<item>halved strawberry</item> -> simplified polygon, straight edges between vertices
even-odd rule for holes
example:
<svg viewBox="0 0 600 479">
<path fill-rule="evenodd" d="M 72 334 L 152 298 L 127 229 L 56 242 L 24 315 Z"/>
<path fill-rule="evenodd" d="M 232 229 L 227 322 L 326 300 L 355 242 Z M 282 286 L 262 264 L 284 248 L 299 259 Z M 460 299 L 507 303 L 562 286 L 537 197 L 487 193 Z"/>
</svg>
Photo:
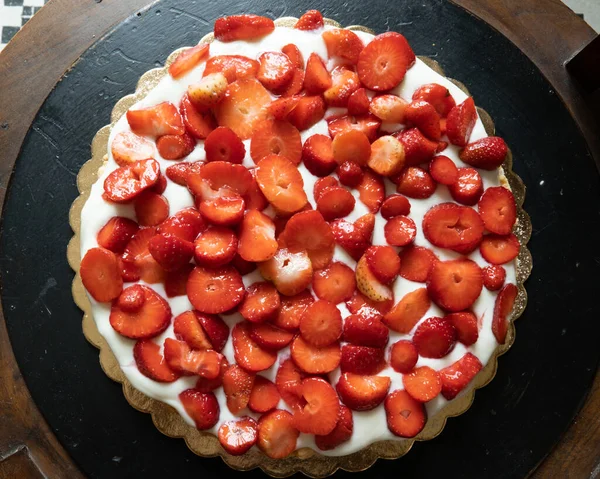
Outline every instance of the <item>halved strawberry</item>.
<svg viewBox="0 0 600 479">
<path fill-rule="evenodd" d="M 251 78 L 241 79 L 229 84 L 225 97 L 214 109 L 216 117 L 220 126 L 226 126 L 230 128 L 243 140 L 250 138 L 257 122 L 265 118 L 267 105 L 271 103 L 271 97 L 269 93 L 259 81 Z"/>
<path fill-rule="evenodd" d="M 427 288 L 429 294 L 433 301 L 441 307 L 449 311 L 454 312 L 461 311 L 469 308 L 480 295 L 483 284 L 483 277 L 480 267 L 474 262 L 468 259 L 459 259 L 447 261 L 439 261 L 435 263 L 430 276 Z"/>
<path fill-rule="evenodd" d="M 429 139 L 435 141 L 439 141 L 441 137 L 440 120 L 440 116 L 434 107 L 426 101 L 420 100 L 416 100 L 407 105 L 404 112 L 404 119 L 406 123 L 409 123 L 415 126 Z"/>
<path fill-rule="evenodd" d="M 253 160 L 257 165 L 264 158 L 273 154 L 283 156 L 295 165 L 300 164 L 302 153 L 302 144 L 300 134 L 297 128 L 286 121 L 274 120 L 263 120 L 255 126 L 251 141 L 250 152 Z"/>
<path fill-rule="evenodd" d="M 243 198 L 236 194 L 229 196 L 220 196 L 207 200 L 197 201 L 198 209 L 202 215 L 209 223 L 220 226 L 233 226 L 237 224 L 242 220 L 245 208 L 245 202 Z"/>
<path fill-rule="evenodd" d="M 141 228 L 132 238 L 129 242 L 123 255 L 123 264 L 131 266 L 129 263 L 133 264 L 137 273 L 142 280 L 148 283 L 157 283 L 164 280 L 165 272 L 152 256 L 149 251 L 148 246 L 150 239 L 156 235 L 156 228 Z"/>
<path fill-rule="evenodd" d="M 316 202 L 320 197 L 321 195 L 327 188 L 339 186 L 339 182 L 335 177 L 331 176 L 327 176 L 322 178 L 317 179 L 314 185 L 313 190 L 313 196 Z M 325 137 L 324 135 L 321 136 Z"/>
<path fill-rule="evenodd" d="M 316 347 L 320 348 L 328 346 L 337 341 L 341 336 L 343 325 L 341 313 L 333 303 L 323 300 L 317 300 L 306 308 L 300 320 L 299 327 L 301 336 L 310 344 Z"/>
<path fill-rule="evenodd" d="M 358 186 L 362 181 L 364 177 L 364 172 L 362 168 L 356 163 L 352 161 L 346 161 L 340 165 L 336 169 L 336 173 L 338 176 L 340 183 L 353 188 Z"/>
<path fill-rule="evenodd" d="M 268 200 L 264 196 L 259 187 L 255 177 L 256 172 L 255 169 L 251 169 L 252 178 L 252 182 L 250 187 L 247 192 L 243 197 L 245 204 L 247 210 L 252 210 L 263 211 L 269 204 Z"/>
<path fill-rule="evenodd" d="M 127 244 L 131 238 L 139 229 L 138 224 L 134 221 L 125 217 L 113 216 L 101 229 L 97 235 L 97 241 L 100 246 L 113 252 L 118 254 L 123 253 Z"/>
<path fill-rule="evenodd" d="M 462 358 L 451 365 L 438 371 L 442 382 L 442 395 L 448 400 L 454 399 L 471 381 L 483 366 L 477 357 L 470 352 L 465 354 Z"/>
<path fill-rule="evenodd" d="M 226 396 L 228 409 L 234 414 L 238 413 L 248 405 L 255 380 L 255 376 L 235 364 L 227 368 L 223 375 L 223 389 Z"/>
<path fill-rule="evenodd" d="M 143 305 L 145 300 L 145 296 L 143 288 L 139 284 L 135 284 L 123 290 L 119 296 L 116 301 L 118 306 L 121 310 L 129 313 L 133 313 L 139 311 Z"/>
<path fill-rule="evenodd" d="M 194 173 L 199 173 L 200 167 L 204 162 L 197 161 L 199 162 L 183 162 L 174 164 L 167 167 L 165 171 L 166 177 L 175 183 L 182 186 L 187 186 L 187 178 L 189 174 Z"/>
<path fill-rule="evenodd" d="M 366 296 L 374 301 L 381 302 L 393 299 L 393 291 L 376 277 L 371 270 L 368 265 L 366 257 L 363 255 L 358 262 L 355 271 L 357 288 Z"/>
<path fill-rule="evenodd" d="M 315 176 L 326 177 L 336 168 L 337 164 L 333 155 L 332 141 L 329 136 L 316 134 L 309 137 L 304 143 L 302 150 L 302 160 L 307 169 Z"/>
<path fill-rule="evenodd" d="M 258 439 L 257 444 L 260 450 L 269 457 L 275 459 L 281 459 L 286 457 L 292 453 L 296 448 L 299 431 L 295 428 L 292 414 L 286 411 L 277 409 L 261 416 L 258 425 Z"/>
<path fill-rule="evenodd" d="M 234 456 L 238 456 L 247 452 L 256 442 L 258 438 L 258 426 L 255 420 L 247 416 L 238 419 L 226 421 L 220 425 L 218 432 L 219 442 L 226 452 Z"/>
<path fill-rule="evenodd" d="M 181 135 L 185 133 L 185 129 L 182 118 L 177 109 L 171 102 L 163 102 L 153 106 L 134 110 L 128 110 L 126 115 L 127 120 L 132 131 L 137 134 L 157 137 L 170 134 L 175 135 Z"/>
<path fill-rule="evenodd" d="M 271 219 L 259 211 L 252 210 L 247 212 L 242 222 L 240 229 L 238 250 L 240 255 L 244 260 L 256 262 L 265 261 L 273 257 L 277 249 L 277 242 L 275 239 L 275 227 Z"/>
<path fill-rule="evenodd" d="M 452 313 L 446 316 L 445 319 L 451 322 L 456 330 L 457 336 L 457 340 L 467 346 L 474 344 L 478 338 L 478 323 L 477 318 L 471 311 L 464 311 L 462 312 L 458 312 Z"/>
<path fill-rule="evenodd" d="M 279 294 L 273 285 L 267 282 L 258 282 L 248 286 L 245 298 L 239 306 L 238 311 L 245 319 L 251 322 L 258 323 L 272 319 L 277 312 L 280 306 L 280 299 Z"/>
<path fill-rule="evenodd" d="M 217 226 L 212 226 L 201 233 L 194 243 L 194 258 L 197 265 L 211 268 L 215 268 L 223 266 L 231 262 L 237 253 L 238 249 L 238 240 L 233 231 L 228 228 Z"/>
<path fill-rule="evenodd" d="M 405 123 L 405 111 L 408 105 L 406 101 L 400 97 L 390 94 L 385 94 L 383 95 L 379 95 L 373 98 L 370 103 L 369 110 L 371 113 L 380 119 L 385 122 L 398 123 Z"/>
<path fill-rule="evenodd" d="M 320 94 L 332 86 L 332 78 L 325 64 L 319 55 L 315 53 L 311 53 L 307 61 L 306 65 L 304 81 L 304 88 L 308 94 Z"/>
<path fill-rule="evenodd" d="M 146 190 L 135 197 L 134 208 L 138 222 L 142 226 L 157 226 L 169 217 L 169 203 L 165 197 L 154 192 Z"/>
<path fill-rule="evenodd" d="M 279 210 L 288 213 L 293 213 L 303 208 L 307 202 L 307 198 L 304 189 L 304 183 L 302 177 L 294 163 L 283 157 L 276 155 L 270 155 L 263 158 L 256 169 L 256 180 L 262 192 L 270 203 Z"/>
<path fill-rule="evenodd" d="M 273 322 L 275 326 L 279 327 L 285 330 L 294 332 L 298 329 L 300 320 L 306 308 L 315 301 L 309 290 L 305 290 L 293 296 L 281 298 L 281 307 L 276 318 Z"/>
<path fill-rule="evenodd" d="M 266 89 L 273 91 L 279 90 L 286 87 L 292 81 L 294 73 L 294 66 L 285 53 L 277 52 L 264 52 L 258 57 L 259 67 L 256 77 L 263 85 Z"/>
<path fill-rule="evenodd" d="M 456 104 L 448 89 L 436 83 L 432 83 L 430 84 L 422 85 L 413 93 L 412 100 L 423 100 L 433 105 L 442 118 L 446 117 Z"/>
<path fill-rule="evenodd" d="M 349 408 L 341 404 L 340 407 L 338 421 L 332 432 L 326 435 L 315 436 L 315 443 L 320 450 L 331 450 L 335 448 L 339 445 L 347 441 L 351 438 L 353 431 L 353 422 L 352 413 Z"/>
<path fill-rule="evenodd" d="M 412 340 L 418 351 L 421 356 L 429 358 L 440 358 L 445 356 L 451 352 L 455 345 L 457 335 L 456 330 L 450 321 L 437 317 L 430 317 L 424 321 L 417 327 Z"/>
<path fill-rule="evenodd" d="M 302 405 L 301 393 L 300 389 L 302 381 L 305 377 L 305 374 L 299 370 L 292 359 L 288 358 L 281 363 L 277 372 L 276 379 L 276 386 L 282 398 L 290 408 L 294 409 Z"/>
<path fill-rule="evenodd" d="M 239 40 L 251 40 L 259 38 L 271 33 L 275 27 L 273 20 L 261 16 L 244 14 L 246 15 L 236 15 L 218 18 L 215 22 L 214 29 L 215 38 L 220 41 L 227 42 Z"/>
<path fill-rule="evenodd" d="M 298 102 L 297 106 L 289 113 L 287 118 L 289 122 L 301 131 L 308 129 L 322 119 L 325 113 L 325 104 L 323 100 L 320 96 L 303 96 Z M 299 92 L 286 92 L 286 96 L 296 95 Z M 301 74 L 303 78 L 304 73 L 300 70 L 296 70 L 297 74 Z M 294 83 L 295 79 L 291 82 Z"/>
<path fill-rule="evenodd" d="M 340 262 L 333 262 L 325 268 L 315 272 L 313 279 L 313 289 L 315 293 L 320 299 L 328 301 L 335 304 L 349 300 L 352 296 L 356 288 L 356 283 L 354 273 L 348 266 Z"/>
<path fill-rule="evenodd" d="M 259 64 L 256 60 L 240 55 L 222 55 L 218 56 L 213 56 L 207 60 L 203 75 L 204 76 L 217 72 L 222 72 L 230 83 L 242 79 L 255 77 L 259 68 Z"/>
<path fill-rule="evenodd" d="M 227 90 L 228 82 L 227 78 L 223 72 L 215 72 L 202 77 L 199 82 L 190 84 L 187 89 L 188 96 L 192 103 L 200 111 L 205 111 L 214 107 L 222 101 L 225 96 Z"/>
<path fill-rule="evenodd" d="M 204 393 L 213 391 L 216 389 L 221 387 L 223 383 L 223 377 L 225 373 L 229 366 L 226 358 L 222 355 L 221 359 L 219 375 L 215 378 L 210 379 L 200 376 L 198 378 L 196 382 L 195 388 L 199 391 Z"/>
<path fill-rule="evenodd" d="M 365 313 L 361 314 L 352 314 L 344 318 L 343 340 L 353 344 L 373 347 L 376 348 L 382 348 L 386 346 L 389 338 L 389 332 L 387 327 L 383 324 L 381 315 L 377 314 L 370 314 Z"/>
<path fill-rule="evenodd" d="M 394 249 L 388 246 L 371 246 L 365 253 L 368 267 L 378 280 L 386 284 L 395 279 L 399 272 L 400 268 L 400 258 Z"/>
<path fill-rule="evenodd" d="M 339 133 L 353 129 L 356 129 L 363 132 L 368 137 L 369 141 L 373 141 L 377 138 L 378 130 L 381 125 L 381 120 L 371 114 L 367 114 L 362 116 L 342 115 L 344 116 L 332 116 L 327 118 L 329 135 L 334 139 Z"/>
<path fill-rule="evenodd" d="M 433 195 L 437 186 L 428 172 L 422 168 L 413 166 L 409 166 L 402 171 L 396 180 L 398 193 L 400 193 L 411 198 L 423 199 L 428 198 Z"/>
<path fill-rule="evenodd" d="M 376 348 L 365 346 L 350 344 L 342 345 L 340 367 L 342 372 L 349 372 L 364 375 L 370 375 L 377 374 L 385 365 L 384 356 L 385 352 L 383 348 Z"/>
<path fill-rule="evenodd" d="M 516 204 L 512 192 L 506 188 L 499 186 L 486 189 L 479 201 L 478 206 L 479 213 L 486 229 L 493 233 L 501 235 L 507 235 L 511 233 L 516 220 Z"/>
<path fill-rule="evenodd" d="M 505 343 L 509 320 L 508 316 L 512 313 L 514 302 L 518 293 L 517 287 L 513 284 L 510 283 L 505 285 L 499 293 L 496 299 L 492 324 L 492 331 L 498 343 L 503 344 Z"/>
<path fill-rule="evenodd" d="M 130 131 L 124 131 L 117 134 L 114 138 L 111 144 L 111 151 L 114 161 L 120 166 L 127 166 L 137 161 L 151 158 L 155 156 L 155 148 L 151 141 Z"/>
<path fill-rule="evenodd" d="M 225 196 L 233 198 L 236 195 L 242 196 L 246 194 L 251 186 L 253 180 L 252 175 L 244 166 L 224 161 L 211 161 L 213 162 L 203 164 L 200 168 L 199 173 L 192 173 L 188 175 L 187 182 L 188 187 L 193 194 L 199 197 L 203 200 L 209 200 Z"/>
<path fill-rule="evenodd" d="M 264 348 L 274 350 L 279 350 L 287 346 L 291 342 L 294 337 L 294 334 L 274 326 L 270 323 L 266 323 L 253 323 L 250 329 L 250 336 L 258 345 Z"/>
<path fill-rule="evenodd" d="M 457 181 L 448 187 L 449 190 L 453 199 L 459 203 L 469 206 L 474 206 L 479 200 L 483 192 L 483 183 L 480 175 L 475 168 L 458 168 L 458 177 Z"/>
<path fill-rule="evenodd" d="M 232 259 L 232 264 L 240 273 L 243 276 L 252 272 L 256 270 L 257 266 L 255 262 L 250 262 L 244 259 L 237 253 L 233 260 Z"/>
<path fill-rule="evenodd" d="M 351 161 L 361 166 L 366 166 L 372 153 L 372 147 L 367 137 L 362 131 L 355 129 L 349 129 L 338 134 L 333 138 L 332 146 L 333 156 L 338 165 L 340 165 L 347 161 Z"/>
<path fill-rule="evenodd" d="M 449 186 L 455 184 L 459 179 L 459 171 L 454 162 L 446 156 L 440 155 L 432 159 L 429 166 L 429 173 L 436 182 Z"/>
<path fill-rule="evenodd" d="M 218 314 L 229 310 L 238 305 L 242 300 L 245 294 L 245 291 L 241 276 L 232 266 L 224 266 L 217 269 L 209 270 L 202 267 L 197 267 L 190 273 L 187 284 L 187 295 L 194 308 L 201 312 L 212 314 Z"/>
<path fill-rule="evenodd" d="M 294 253 L 285 248 L 277 250 L 273 257 L 266 261 L 259 264 L 259 270 L 264 278 L 272 282 L 280 293 L 286 296 L 293 296 L 304 290 L 311 282 L 313 273 L 313 269 L 310 258 L 304 250 Z"/>
<path fill-rule="evenodd" d="M 402 379 L 405 390 L 416 400 L 422 402 L 426 402 L 430 401 L 439 395 L 442 389 L 442 385 L 438 372 L 427 366 L 423 366 L 413 370 L 409 373 L 403 375 Z"/>
<path fill-rule="evenodd" d="M 138 340 L 133 349 L 133 356 L 137 367 L 141 374 L 155 381 L 160 382 L 169 383 L 176 380 L 180 377 L 180 373 L 171 369 L 168 365 L 161 353 L 160 346 L 151 340 Z"/>
<path fill-rule="evenodd" d="M 329 221 L 338 218 L 344 217 L 350 214 L 355 206 L 355 198 L 346 188 L 338 187 L 333 187 L 324 189 L 316 203 L 316 208 L 322 215 L 325 220 Z"/>
<path fill-rule="evenodd" d="M 481 254 L 486 261 L 495 265 L 499 265 L 507 263 L 515 259 L 518 255 L 520 248 L 519 240 L 513 233 L 503 236 L 493 234 L 485 235 L 480 245 L 480 250 Z"/>
<path fill-rule="evenodd" d="M 422 227 L 426 239 L 436 246 L 453 249 L 472 246 L 477 246 L 483 237 L 483 223 L 476 211 L 471 208 L 461 206 L 451 203 L 444 203 L 433 207 L 425 214 Z"/>
<path fill-rule="evenodd" d="M 332 222 L 331 229 L 336 243 L 340 245 L 355 261 L 358 261 L 370 245 L 375 223 L 375 216 L 370 213 L 359 218 L 353 223 L 342 219 Z"/>
<path fill-rule="evenodd" d="M 280 97 L 275 100 L 268 106 L 267 110 L 270 115 L 272 115 L 275 120 L 285 120 L 290 112 L 297 106 L 300 100 L 301 96 L 291 96 L 289 97 Z"/>
<path fill-rule="evenodd" d="M 415 56 L 410 46 L 403 35 L 395 32 L 386 32 L 375 37 L 361 52 L 357 64 L 357 71 L 362 84 L 371 90 L 384 91 L 392 89 L 402 81 L 407 71 L 415 62 Z"/>
<path fill-rule="evenodd" d="M 390 351 L 390 364 L 395 371 L 405 374 L 410 372 L 413 369 L 417 362 L 419 357 L 418 352 L 411 340 L 400 340 L 393 344 Z"/>
<path fill-rule="evenodd" d="M 200 313 L 196 311 L 196 316 L 210 340 L 213 349 L 219 352 L 223 349 L 229 336 L 229 328 L 227 325 L 219 316 L 215 315 Z"/>
<path fill-rule="evenodd" d="M 332 69 L 331 76 L 332 84 L 323 94 L 325 100 L 328 105 L 332 107 L 346 107 L 350 97 L 361 85 L 358 76 L 354 71 L 349 69 L 345 66 L 339 66 Z"/>
<path fill-rule="evenodd" d="M 236 324 L 232 332 L 233 347 L 235 360 L 241 367 L 250 372 L 258 372 L 268 369 L 274 364 L 277 359 L 277 353 L 262 348 L 252 339 L 250 334 L 251 328 L 249 323 L 245 322 L 241 322 Z"/>
<path fill-rule="evenodd" d="M 275 384 L 264 377 L 257 374 L 253 385 L 248 404 L 249 409 L 254 412 L 261 413 L 267 412 L 275 408 L 278 404 L 281 397 Z"/>
<path fill-rule="evenodd" d="M 411 166 L 415 166 L 430 160 L 436 152 L 438 147 L 438 143 L 428 139 L 422 134 L 418 128 L 411 128 L 402 131 L 401 133 L 395 135 L 404 146 L 405 154 L 405 164 Z"/>
<path fill-rule="evenodd" d="M 371 213 L 376 213 L 379 209 L 385 197 L 385 186 L 382 179 L 377 175 L 369 171 L 365 171 L 362 182 L 357 187 L 360 201 L 369 209 Z"/>
<path fill-rule="evenodd" d="M 179 398 L 182 403 L 187 414 L 193 419 L 197 429 L 202 430 L 210 429 L 218 423 L 220 413 L 219 404 L 215 396 L 212 392 L 206 393 L 202 393 L 195 389 L 187 389 L 179 394 Z"/>
<path fill-rule="evenodd" d="M 144 291 L 144 301 L 142 307 L 134 312 L 127 312 L 121 309 L 118 304 L 112 304 L 109 320 L 113 329 L 123 336 L 133 339 L 145 339 L 153 337 L 163 332 L 169 325 L 171 318 L 171 310 L 168 303 L 157 293 L 147 286 L 139 285 Z"/>
<path fill-rule="evenodd" d="M 294 409 L 294 426 L 301 432 L 319 435 L 324 435 L 329 434 L 334 430 L 338 420 L 340 406 L 338 397 L 336 392 L 330 384 L 323 379 L 319 378 L 308 378 L 303 380 L 299 390 L 305 403 L 302 407 Z"/>
<path fill-rule="evenodd" d="M 358 116 L 365 115 L 369 113 L 370 105 L 370 100 L 366 93 L 366 91 L 364 88 L 360 88 L 353 92 L 348 99 L 347 107 L 349 115 Z"/>
<path fill-rule="evenodd" d="M 421 318 L 425 315 L 431 304 L 426 288 L 420 288 L 407 294 L 388 312 L 383 316 L 383 322 L 391 329 L 400 333 L 406 334 L 410 332 Z"/>
<path fill-rule="evenodd" d="M 227 127 L 220 126 L 212 131 L 206 138 L 204 144 L 204 148 L 207 162 L 216 161 L 224 161 L 240 165 L 243 161 L 246 153 L 244 144 L 234 131 Z"/>
<path fill-rule="evenodd" d="M 322 33 L 322 37 L 325 43 L 329 57 L 340 57 L 355 65 L 359 59 L 359 56 L 364 46 L 358 35 L 352 31 L 344 29 L 335 28 Z"/>
<path fill-rule="evenodd" d="M 103 197 L 110 201 L 118 203 L 128 202 L 134 198 L 146 189 L 151 187 L 157 182 L 160 175 L 160 167 L 157 161 L 152 159 L 138 161 L 130 166 L 121 167 L 111 172 L 104 181 L 104 193 Z"/>
<path fill-rule="evenodd" d="M 195 138 L 200 139 L 206 138 L 211 131 L 217 126 L 212 111 L 201 112 L 193 105 L 187 93 L 183 97 L 180 104 L 179 110 L 186 131 Z"/>
<path fill-rule="evenodd" d="M 324 26 L 324 22 L 323 17 L 320 11 L 312 9 L 314 10 L 309 10 L 301 16 L 294 26 L 295 29 L 304 30 L 316 30 Z"/>
<path fill-rule="evenodd" d="M 176 236 L 187 241 L 194 241 L 200 232 L 206 229 L 206 225 L 202 217 L 198 211 L 193 208 L 186 208 L 179 211 L 163 222 L 157 229 L 157 233 L 160 234 Z"/>
<path fill-rule="evenodd" d="M 193 243 L 182 239 L 176 236 L 156 234 L 148 243 L 148 250 L 157 263 L 166 271 L 176 271 L 182 268 L 189 263 L 194 253 L 194 247 Z"/>
<path fill-rule="evenodd" d="M 382 315 L 387 313 L 393 305 L 393 300 L 378 302 L 364 296 L 360 291 L 356 291 L 351 299 L 345 303 L 349 311 L 353 314 L 375 315 L 379 314 Z"/>
<path fill-rule="evenodd" d="M 401 195 L 391 195 L 386 198 L 381 207 L 380 211 L 383 218 L 388 220 L 396 216 L 406 216 L 410 213 L 411 207 L 409 200 L 405 197 Z"/>
<path fill-rule="evenodd" d="M 175 80 L 184 75 L 194 68 L 203 60 L 208 56 L 209 50 L 209 44 L 202 43 L 194 47 L 189 48 L 180 53 L 175 60 L 169 67 L 168 72 Z"/>
<path fill-rule="evenodd" d="M 310 344 L 301 337 L 303 336 L 297 336 L 292 342 L 290 350 L 293 361 L 301 370 L 309 374 L 324 374 L 332 371 L 339 366 L 341 358 L 341 352 L 339 343 L 334 343 L 328 346 L 320 348 Z"/>
<path fill-rule="evenodd" d="M 174 332 L 177 338 L 186 342 L 191 347 L 195 349 L 212 349 L 212 345 L 201 325 L 196 315 L 199 314 L 194 311 L 186 311 L 175 318 L 173 323 L 174 327 Z"/>
<path fill-rule="evenodd" d="M 280 91 L 274 93 L 281 95 L 280 98 L 294 97 L 303 98 L 299 95 L 302 90 L 304 81 L 304 72 L 303 67 L 294 69 L 293 75 L 292 79 L 286 87 Z M 305 108 L 309 103 L 304 103 Z M 296 107 L 300 102 L 299 100 L 296 104 Z M 307 112 L 305 110 L 305 117 Z"/>
<path fill-rule="evenodd" d="M 185 132 L 183 135 L 164 135 L 159 137 L 156 142 L 157 149 L 161 157 L 168 160 L 179 160 L 189 155 L 193 151 L 196 144 L 195 138 Z"/>
<path fill-rule="evenodd" d="M 117 257 L 113 252 L 103 248 L 90 248 L 86 253 L 81 261 L 79 273 L 84 286 L 88 292 L 96 301 L 103 302 L 107 302 L 111 301 L 119 296 L 123 288 L 123 280 L 121 276 L 120 265 Z"/>
<path fill-rule="evenodd" d="M 124 282 L 136 282 L 140 280 L 140 272 L 138 268 L 133 261 L 129 261 L 122 259 L 124 258 L 119 258 L 119 264 L 120 268 L 121 276 Z"/>
<path fill-rule="evenodd" d="M 404 390 L 396 390 L 387 396 L 384 404 L 385 406 L 388 427 L 391 432 L 397 436 L 408 438 L 415 437 L 424 427 L 427 420 L 427 413 L 423 403 L 417 401 L 413 398 Z"/>
<path fill-rule="evenodd" d="M 477 120 L 477 114 L 473 98 L 469 97 L 462 103 L 456 106 L 448 113 L 446 125 L 446 133 L 451 143 L 460 146 L 465 146 L 469 141 L 470 136 Z"/>
<path fill-rule="evenodd" d="M 282 47 L 281 51 L 288 57 L 295 69 L 304 69 L 304 60 L 302 54 L 298 48 L 293 42 Z"/>
<path fill-rule="evenodd" d="M 218 377 L 220 372 L 221 356 L 213 350 L 193 350 L 186 342 L 177 340 L 170 338 L 166 338 L 164 345 L 164 357 L 168 364 L 171 368 L 184 374 L 198 375 L 210 379 Z"/>
<path fill-rule="evenodd" d="M 170 298 L 178 296 L 183 296 L 187 294 L 186 290 L 187 280 L 189 275 L 195 266 L 190 262 L 180 269 L 172 272 L 166 272 L 164 279 L 164 284 L 166 296 Z"/>
<path fill-rule="evenodd" d="M 406 246 L 414 241 L 416 234 L 416 226 L 413 220 L 406 216 L 395 216 L 386 222 L 384 229 L 385 236 L 387 243 L 393 246 Z"/>
<path fill-rule="evenodd" d="M 370 155 L 368 162 L 368 166 L 377 173 L 383 176 L 392 176 L 398 173 L 404 166 L 405 161 L 404 154 L 404 148 L 401 142 L 392 136 L 387 135 L 379 138 L 371 144 Z"/>
<path fill-rule="evenodd" d="M 488 290 L 493 291 L 499 290 L 504 284 L 506 277 L 506 273 L 505 269 L 501 266 L 497 265 L 493 265 L 482 268 L 483 276 L 483 281 L 484 285 Z"/>
<path fill-rule="evenodd" d="M 158 178 L 157 182 L 148 190 L 160 195 L 162 195 L 166 189 L 167 185 L 167 181 L 166 177 L 162 174 Z"/>
<path fill-rule="evenodd" d="M 486 137 L 468 144 L 461 150 L 459 155 L 461 160 L 468 164 L 477 168 L 488 170 L 493 170 L 501 166 L 508 152 L 508 147 L 502 138 L 498 137 Z"/>
</svg>

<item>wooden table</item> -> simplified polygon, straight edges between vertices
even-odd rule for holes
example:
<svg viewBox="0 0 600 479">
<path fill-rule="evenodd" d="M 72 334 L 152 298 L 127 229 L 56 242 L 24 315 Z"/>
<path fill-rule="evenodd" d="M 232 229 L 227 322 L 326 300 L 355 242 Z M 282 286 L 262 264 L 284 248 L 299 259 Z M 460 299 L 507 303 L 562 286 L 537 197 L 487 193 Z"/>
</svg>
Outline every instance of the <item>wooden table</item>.
<svg viewBox="0 0 600 479">
<path fill-rule="evenodd" d="M 0 55 L 0 133 L 0 207 L 3 203 L 11 172 L 26 133 L 40 106 L 57 81 L 81 54 L 113 26 L 148 4 L 148 0 L 97 0 L 91 3 L 80 0 L 51 0 L 15 37 Z M 584 97 L 563 66 L 571 57 L 596 37 L 594 31 L 559 0 L 486 0 L 453 0 L 458 4 L 495 27 L 524 52 L 539 68 L 562 98 L 586 138 L 596 162 L 600 167 L 600 123 L 589 105 L 592 99 Z M 0 478 L 83 477 L 49 428 L 30 397 L 12 352 L 0 306 L 0 406 L 3 410 L 0 430 Z M 600 379 L 597 378 L 587 401 L 577 418 L 560 443 L 534 473 L 532 477 L 597 477 L 600 466 Z"/>
</svg>

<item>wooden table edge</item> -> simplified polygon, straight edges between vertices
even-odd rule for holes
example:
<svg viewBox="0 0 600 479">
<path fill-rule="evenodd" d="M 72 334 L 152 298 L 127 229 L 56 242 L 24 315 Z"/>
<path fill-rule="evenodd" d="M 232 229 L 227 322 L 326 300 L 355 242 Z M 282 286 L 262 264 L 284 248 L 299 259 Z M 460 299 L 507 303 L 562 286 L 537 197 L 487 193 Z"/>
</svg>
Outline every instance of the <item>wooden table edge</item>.
<svg viewBox="0 0 600 479">
<path fill-rule="evenodd" d="M 0 76 L 0 154 L 0 207 L 2 207 L 11 172 L 25 136 L 38 110 L 56 83 L 86 49 L 122 20 L 154 2 L 146 0 L 104 0 L 98 3 L 79 0 L 51 0 L 17 34 L 0 55 L 0 67 L 11 74 Z M 522 0 L 518 2 L 463 0 L 451 0 L 500 31 L 531 59 L 554 87 L 582 131 L 596 164 L 600 166 L 600 140 L 598 124 L 564 67 L 564 62 L 597 36 L 592 29 L 559 0 Z M 12 405 L 5 413 L 0 431 L 0 477 L 23 476 L 26 470 L 27 477 L 84 477 L 52 432 L 34 403 L 24 382 L 13 354 L 0 304 L 0 392 L 0 403 Z M 588 477 L 599 468 L 600 425 L 596 419 L 600 408 L 600 378 L 598 374 L 589 396 L 574 422 L 554 449 L 533 473 L 532 477 Z M 559 42 L 544 42 L 547 31 L 557 33 Z M 45 75 L 35 75 L 39 62 L 48 65 Z M 27 87 L 27 96 L 18 93 Z"/>
</svg>

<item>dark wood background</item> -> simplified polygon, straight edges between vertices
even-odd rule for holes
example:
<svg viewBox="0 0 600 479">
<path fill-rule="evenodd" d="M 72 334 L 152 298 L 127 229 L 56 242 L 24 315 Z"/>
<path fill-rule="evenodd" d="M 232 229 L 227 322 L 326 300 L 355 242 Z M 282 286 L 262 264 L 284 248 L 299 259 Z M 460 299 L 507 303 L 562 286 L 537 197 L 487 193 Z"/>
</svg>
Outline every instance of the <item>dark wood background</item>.
<svg viewBox="0 0 600 479">
<path fill-rule="evenodd" d="M 0 205 L 2 205 L 13 166 L 24 138 L 41 104 L 59 79 L 86 49 L 119 22 L 148 4 L 148 0 L 87 0 L 51 0 L 15 37 L 0 56 Z M 506 36 L 536 64 L 562 98 L 585 137 L 596 162 L 600 166 L 600 128 L 596 112 L 589 108 L 591 98 L 583 95 L 563 65 L 597 35 L 585 23 L 558 0 L 489 0 L 485 2 L 474 0 L 454 0 L 460 5 L 487 22 Z M 48 427 L 32 400 L 21 376 L 11 349 L 5 324 L 0 311 L 0 478 L 61 477 L 77 478 L 82 476 Z M 600 469 L 600 380 L 596 379 L 589 397 L 581 412 L 558 446 L 534 473 L 534 477 L 596 477 Z"/>
</svg>

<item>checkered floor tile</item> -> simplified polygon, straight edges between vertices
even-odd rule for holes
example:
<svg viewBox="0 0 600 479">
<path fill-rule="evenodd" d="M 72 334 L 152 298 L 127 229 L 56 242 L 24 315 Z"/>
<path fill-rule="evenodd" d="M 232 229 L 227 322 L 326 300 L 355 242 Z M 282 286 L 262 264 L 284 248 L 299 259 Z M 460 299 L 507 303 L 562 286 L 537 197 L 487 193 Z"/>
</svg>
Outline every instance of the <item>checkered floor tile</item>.
<svg viewBox="0 0 600 479">
<path fill-rule="evenodd" d="M 18 31 L 48 0 L 0 0 L 0 49 L 1 51 L 8 42 Z"/>
</svg>

